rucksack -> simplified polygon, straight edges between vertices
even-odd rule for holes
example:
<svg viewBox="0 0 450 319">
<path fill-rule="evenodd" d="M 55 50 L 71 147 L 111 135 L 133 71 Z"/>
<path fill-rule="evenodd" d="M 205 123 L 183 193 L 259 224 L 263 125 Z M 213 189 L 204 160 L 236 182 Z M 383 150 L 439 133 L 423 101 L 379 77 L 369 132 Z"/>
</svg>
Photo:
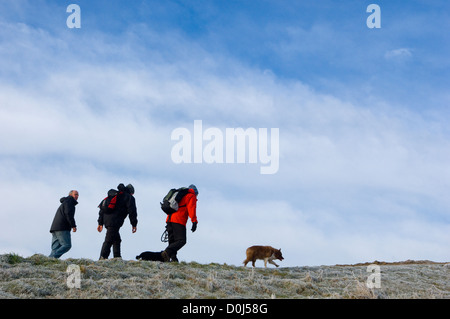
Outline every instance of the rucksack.
<svg viewBox="0 0 450 319">
<path fill-rule="evenodd" d="M 114 189 L 110 189 L 107 194 L 108 196 L 102 200 L 98 207 L 104 213 L 108 214 L 114 212 L 115 208 L 116 208 L 117 200 L 119 195 L 123 194 L 123 191 L 119 191 Z"/>
<path fill-rule="evenodd" d="M 178 207 L 182 207 L 184 206 L 179 206 L 179 203 L 183 197 L 187 194 L 189 189 L 187 188 L 183 187 L 176 189 L 174 188 L 170 190 L 160 203 L 161 204 L 161 208 L 165 213 L 169 215 L 175 212 L 180 208 Z"/>
</svg>

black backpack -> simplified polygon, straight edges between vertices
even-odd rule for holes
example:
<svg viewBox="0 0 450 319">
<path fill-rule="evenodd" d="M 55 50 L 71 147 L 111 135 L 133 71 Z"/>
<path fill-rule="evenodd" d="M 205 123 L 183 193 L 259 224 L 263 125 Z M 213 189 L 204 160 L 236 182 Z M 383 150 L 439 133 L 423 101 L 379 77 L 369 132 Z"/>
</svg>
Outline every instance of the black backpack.
<svg viewBox="0 0 450 319">
<path fill-rule="evenodd" d="M 175 212 L 180 208 L 178 207 L 185 207 L 183 206 L 179 206 L 179 203 L 183 197 L 187 194 L 189 189 L 184 187 L 176 189 L 174 188 L 170 190 L 160 203 L 161 204 L 161 208 L 165 213 L 169 215 Z"/>
<path fill-rule="evenodd" d="M 98 206 L 99 209 L 103 211 L 103 213 L 109 214 L 114 212 L 116 207 L 117 201 L 119 195 L 123 194 L 123 191 L 119 191 L 114 189 L 110 189 L 107 194 L 108 196 L 102 200 Z"/>
</svg>

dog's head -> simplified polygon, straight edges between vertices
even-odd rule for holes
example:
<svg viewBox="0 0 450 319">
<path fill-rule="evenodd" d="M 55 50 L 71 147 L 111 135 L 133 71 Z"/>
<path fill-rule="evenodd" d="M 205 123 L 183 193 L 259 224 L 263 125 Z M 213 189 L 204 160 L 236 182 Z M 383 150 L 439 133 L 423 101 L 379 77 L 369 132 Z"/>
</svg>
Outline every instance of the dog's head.
<svg viewBox="0 0 450 319">
<path fill-rule="evenodd" d="M 281 248 L 277 250 L 275 248 L 274 254 L 275 258 L 280 260 L 281 262 L 284 259 L 281 252 Z"/>
</svg>

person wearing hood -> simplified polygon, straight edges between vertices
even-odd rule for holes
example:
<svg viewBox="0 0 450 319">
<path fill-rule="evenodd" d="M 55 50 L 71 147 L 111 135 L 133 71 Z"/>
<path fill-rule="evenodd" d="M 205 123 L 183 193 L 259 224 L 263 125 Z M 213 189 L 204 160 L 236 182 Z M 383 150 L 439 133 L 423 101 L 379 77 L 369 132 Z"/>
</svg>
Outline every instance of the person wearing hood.
<svg viewBox="0 0 450 319">
<path fill-rule="evenodd" d="M 122 227 L 127 216 L 128 216 L 132 227 L 132 233 L 137 232 L 137 213 L 136 202 L 134 196 L 135 190 L 133 185 L 129 184 L 125 187 L 122 183 L 117 186 L 118 193 L 117 194 L 115 207 L 113 212 L 106 213 L 101 207 L 99 213 L 97 232 L 101 233 L 104 225 L 107 229 L 104 242 L 101 249 L 100 256 L 100 260 L 104 259 L 108 259 L 111 252 L 111 246 L 112 248 L 114 258 L 121 258 L 121 237 L 119 232 L 121 227 Z"/>
<path fill-rule="evenodd" d="M 188 188 L 188 192 L 180 201 L 178 210 L 167 217 L 166 222 L 166 228 L 168 235 L 168 240 L 169 244 L 165 250 L 160 254 L 165 262 L 178 262 L 177 253 L 187 242 L 186 225 L 189 217 L 191 219 L 192 225 L 191 231 L 196 232 L 198 222 L 196 213 L 198 190 L 194 184 L 191 184 Z"/>
<path fill-rule="evenodd" d="M 74 216 L 75 214 L 75 206 L 79 203 L 77 202 L 79 195 L 78 190 L 72 190 L 69 192 L 69 196 L 60 198 L 61 203 L 54 217 L 50 230 L 52 234 L 52 240 L 50 257 L 56 258 L 60 258 L 62 255 L 70 250 L 72 246 L 71 241 L 71 236 L 70 231 L 77 232 L 76 224 Z"/>
</svg>

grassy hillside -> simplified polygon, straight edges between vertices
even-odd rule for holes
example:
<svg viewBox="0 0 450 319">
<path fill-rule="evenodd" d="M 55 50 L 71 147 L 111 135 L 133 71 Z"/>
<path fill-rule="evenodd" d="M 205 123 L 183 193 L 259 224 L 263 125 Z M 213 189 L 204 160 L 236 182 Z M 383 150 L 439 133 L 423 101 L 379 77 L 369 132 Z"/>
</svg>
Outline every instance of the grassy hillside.
<svg viewBox="0 0 450 319">
<path fill-rule="evenodd" d="M 13 254 L 0 255 L 0 298 L 254 298 L 258 299 L 263 298 L 450 298 L 450 268 L 448 264 L 425 261 L 419 262 L 410 261 L 392 264 L 380 263 L 381 288 L 368 289 L 366 282 L 371 273 L 367 272 L 368 264 L 303 267 L 256 269 L 217 264 L 179 263 L 166 263 L 142 261 L 71 259 L 59 260 L 40 255 L 36 255 L 26 258 Z M 67 284 L 75 285 L 76 270 L 79 270 L 80 288 L 69 288 Z"/>
</svg>

